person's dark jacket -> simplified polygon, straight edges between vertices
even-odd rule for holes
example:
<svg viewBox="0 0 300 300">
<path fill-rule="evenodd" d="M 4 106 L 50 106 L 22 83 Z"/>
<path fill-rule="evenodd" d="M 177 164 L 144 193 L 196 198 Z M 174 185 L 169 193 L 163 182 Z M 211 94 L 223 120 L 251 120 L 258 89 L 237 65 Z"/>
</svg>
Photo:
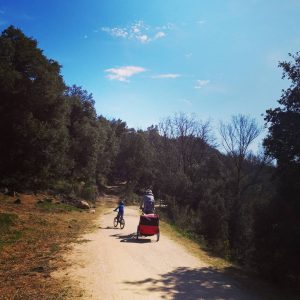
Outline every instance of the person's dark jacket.
<svg viewBox="0 0 300 300">
<path fill-rule="evenodd" d="M 152 193 L 153 192 L 148 192 L 143 196 L 141 208 L 142 210 L 145 214 L 149 214 L 154 213 L 154 206 L 155 202 L 154 197 Z"/>
</svg>

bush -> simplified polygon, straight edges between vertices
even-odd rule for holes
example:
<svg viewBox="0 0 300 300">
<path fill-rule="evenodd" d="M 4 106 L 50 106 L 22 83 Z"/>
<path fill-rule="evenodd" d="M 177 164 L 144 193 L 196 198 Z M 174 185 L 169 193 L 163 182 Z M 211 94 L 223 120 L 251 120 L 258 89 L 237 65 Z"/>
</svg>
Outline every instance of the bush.
<svg viewBox="0 0 300 300">
<path fill-rule="evenodd" d="M 16 222 L 14 221 L 19 217 L 15 214 L 9 213 L 0 213 L 0 233 L 7 233 L 12 225 Z"/>
<path fill-rule="evenodd" d="M 97 198 L 98 194 L 98 190 L 96 185 L 87 183 L 85 184 L 84 184 L 81 190 L 80 197 L 85 198 L 83 199 L 95 201 Z"/>
<path fill-rule="evenodd" d="M 62 194 L 66 194 L 68 195 L 72 193 L 74 189 L 73 185 L 69 182 L 65 181 L 56 181 L 51 187 L 52 189 L 58 193 Z"/>
<path fill-rule="evenodd" d="M 120 193 L 120 195 L 121 199 L 125 200 L 125 204 L 139 204 L 141 199 L 140 198 L 133 190 L 131 186 L 127 185 L 125 186 L 124 186 Z"/>
</svg>

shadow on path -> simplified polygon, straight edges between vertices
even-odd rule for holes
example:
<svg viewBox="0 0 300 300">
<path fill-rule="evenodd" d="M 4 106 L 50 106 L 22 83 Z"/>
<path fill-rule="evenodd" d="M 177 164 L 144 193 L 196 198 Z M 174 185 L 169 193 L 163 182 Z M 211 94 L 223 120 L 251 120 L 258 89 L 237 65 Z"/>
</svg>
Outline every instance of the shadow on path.
<svg viewBox="0 0 300 300">
<path fill-rule="evenodd" d="M 152 242 L 151 239 L 143 238 L 144 239 L 140 239 L 142 238 L 136 239 L 136 234 L 135 232 L 128 235 L 116 234 L 111 235 L 111 236 L 121 240 L 119 241 L 121 242 L 132 243 L 141 244 L 146 243 L 150 243 Z"/>
<path fill-rule="evenodd" d="M 163 293 L 162 298 L 181 300 L 193 299 L 212 300 L 235 300 L 239 299 L 246 300 L 260 299 L 252 295 L 248 295 L 240 290 L 236 281 L 230 278 L 225 274 L 212 268 L 204 268 L 194 269 L 183 267 L 179 267 L 172 271 L 161 275 L 159 279 L 148 278 L 144 280 L 132 282 L 130 281 L 124 281 L 125 284 L 136 286 L 137 290 L 140 291 L 143 289 L 149 292 L 159 292 Z"/>
<path fill-rule="evenodd" d="M 114 230 L 119 229 L 120 231 L 120 228 L 118 227 L 110 226 L 102 227 L 100 226 L 97 228 L 102 229 L 113 229 Z"/>
</svg>

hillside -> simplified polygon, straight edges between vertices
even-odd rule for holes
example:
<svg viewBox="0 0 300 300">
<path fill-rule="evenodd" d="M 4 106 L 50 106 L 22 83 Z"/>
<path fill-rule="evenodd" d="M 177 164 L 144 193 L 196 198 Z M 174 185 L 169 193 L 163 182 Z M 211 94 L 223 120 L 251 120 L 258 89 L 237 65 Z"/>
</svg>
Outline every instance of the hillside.
<svg viewBox="0 0 300 300">
<path fill-rule="evenodd" d="M 95 219 L 101 210 L 97 208 L 97 213 L 90 213 L 62 203 L 55 197 L 43 194 L 33 195 L 21 194 L 16 197 L 12 197 L 0 194 L 0 295 L 0 299 L 63 299 L 69 292 L 64 283 L 54 279 L 50 276 L 51 272 L 64 265 L 62 254 L 70 248 L 70 243 L 80 242 L 79 237 L 83 232 L 88 232 L 95 229 L 91 221 Z"/>
</svg>

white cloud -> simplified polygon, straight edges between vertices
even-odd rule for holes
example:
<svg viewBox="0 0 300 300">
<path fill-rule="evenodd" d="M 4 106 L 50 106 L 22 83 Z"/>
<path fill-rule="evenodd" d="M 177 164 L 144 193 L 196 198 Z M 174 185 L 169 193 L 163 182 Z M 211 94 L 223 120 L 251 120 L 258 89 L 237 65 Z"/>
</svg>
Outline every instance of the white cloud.
<svg viewBox="0 0 300 300">
<path fill-rule="evenodd" d="M 124 27 L 112 27 L 114 28 L 106 27 L 102 27 L 101 30 L 109 34 L 114 37 L 127 39 L 130 40 L 135 40 L 145 44 L 155 40 L 160 39 L 166 36 L 165 32 L 161 30 L 162 27 L 158 27 L 154 28 L 145 24 L 144 22 L 140 20 L 128 26 Z M 171 30 L 171 26 L 172 25 L 168 24 L 164 26 L 165 30 Z"/>
<path fill-rule="evenodd" d="M 186 56 L 185 57 L 188 59 L 192 57 L 192 53 L 188 53 L 184 55 Z"/>
<path fill-rule="evenodd" d="M 175 24 L 168 22 L 170 23 L 165 24 L 167 25 L 157 26 L 156 29 L 161 31 L 162 30 L 172 30 L 176 27 Z"/>
<path fill-rule="evenodd" d="M 209 84 L 210 80 L 197 80 L 196 84 L 197 85 L 193 88 L 200 89 Z"/>
<path fill-rule="evenodd" d="M 115 27 L 115 28 L 104 27 L 103 26 L 102 31 L 106 32 L 115 37 L 119 37 L 126 38 L 128 36 L 128 32 L 123 28 L 119 28 Z"/>
<path fill-rule="evenodd" d="M 163 32 L 161 31 L 157 33 L 156 33 L 153 39 L 155 40 L 158 39 L 165 37 L 167 35 Z"/>
<path fill-rule="evenodd" d="M 202 25 L 206 23 L 206 20 L 199 20 L 198 19 L 197 24 Z"/>
<path fill-rule="evenodd" d="M 128 78 L 136 74 L 146 71 L 147 70 L 143 68 L 138 66 L 123 66 L 125 67 L 105 69 L 107 70 L 104 71 L 108 73 L 108 74 L 106 77 L 111 80 L 116 80 L 124 82 L 129 82 Z"/>
<path fill-rule="evenodd" d="M 151 40 L 148 36 L 144 34 L 145 35 L 137 35 L 135 38 L 142 43 L 146 43 L 150 41 Z"/>
<path fill-rule="evenodd" d="M 169 73 L 167 74 L 161 74 L 153 76 L 151 77 L 154 78 L 163 79 L 168 78 L 172 79 L 177 78 L 181 76 L 180 74 Z"/>
</svg>

